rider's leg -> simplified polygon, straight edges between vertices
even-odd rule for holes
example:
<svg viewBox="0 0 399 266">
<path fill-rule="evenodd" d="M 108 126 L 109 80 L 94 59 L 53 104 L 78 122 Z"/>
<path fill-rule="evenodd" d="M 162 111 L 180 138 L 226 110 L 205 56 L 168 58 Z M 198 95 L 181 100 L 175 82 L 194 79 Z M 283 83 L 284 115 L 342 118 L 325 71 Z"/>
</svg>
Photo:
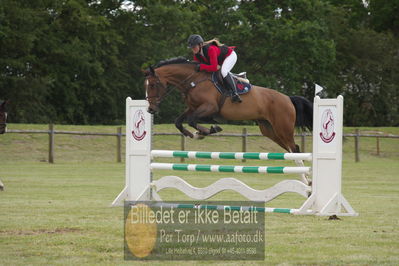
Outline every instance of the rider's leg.
<svg viewBox="0 0 399 266">
<path fill-rule="evenodd" d="M 232 102 L 242 102 L 241 98 L 240 97 L 237 92 L 236 85 L 233 78 L 231 73 L 228 73 L 226 77 L 224 77 L 224 80 L 225 82 L 228 86 L 232 92 L 232 99 L 231 97 Z"/>
<path fill-rule="evenodd" d="M 232 101 L 235 102 L 241 102 L 241 99 L 238 94 L 237 91 L 236 85 L 230 72 L 231 70 L 234 66 L 237 60 L 237 56 L 235 52 L 234 51 L 227 57 L 226 57 L 222 65 L 221 69 L 221 73 L 223 78 L 225 82 L 229 87 L 232 92 Z"/>
</svg>

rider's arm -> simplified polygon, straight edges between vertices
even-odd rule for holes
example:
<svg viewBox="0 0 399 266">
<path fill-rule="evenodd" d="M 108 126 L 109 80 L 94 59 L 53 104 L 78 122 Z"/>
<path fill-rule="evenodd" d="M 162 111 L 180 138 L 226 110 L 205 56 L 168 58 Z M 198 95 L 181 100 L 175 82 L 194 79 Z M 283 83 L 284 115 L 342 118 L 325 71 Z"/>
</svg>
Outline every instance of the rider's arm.
<svg viewBox="0 0 399 266">
<path fill-rule="evenodd" d="M 209 65 L 205 64 L 201 64 L 200 66 L 200 70 L 204 70 L 210 72 L 216 72 L 218 69 L 218 62 L 217 58 L 219 49 L 215 46 L 210 46 L 208 50 L 208 55 L 210 63 Z"/>
</svg>

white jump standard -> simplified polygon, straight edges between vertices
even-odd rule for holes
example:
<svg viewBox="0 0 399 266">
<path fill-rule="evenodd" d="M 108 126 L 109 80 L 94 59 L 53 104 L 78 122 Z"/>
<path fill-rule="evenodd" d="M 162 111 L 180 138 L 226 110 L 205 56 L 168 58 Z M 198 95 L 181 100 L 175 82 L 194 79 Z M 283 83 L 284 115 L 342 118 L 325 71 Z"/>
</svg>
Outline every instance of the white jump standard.
<svg viewBox="0 0 399 266">
<path fill-rule="evenodd" d="M 267 202 L 284 193 L 289 192 L 297 193 L 308 198 L 299 209 L 281 208 L 258 208 L 257 211 L 282 213 L 349 216 L 354 216 L 358 215 L 353 209 L 341 193 L 342 149 L 343 96 L 340 96 L 336 99 L 320 99 L 317 95 L 314 100 L 313 133 L 313 153 L 283 153 L 219 152 L 177 151 L 151 150 L 152 136 L 152 116 L 147 112 L 148 104 L 146 100 L 132 100 L 129 96 L 126 100 L 126 184 L 111 206 L 121 205 L 122 201 L 154 200 L 163 204 L 158 192 L 166 188 L 176 188 L 195 200 L 205 200 L 224 190 L 231 190 L 235 191 L 252 201 L 258 201 Z M 192 186 L 179 176 L 165 176 L 157 180 L 151 180 L 151 173 L 152 169 L 158 169 L 182 171 L 195 171 L 268 174 L 273 173 L 282 174 L 292 173 L 312 175 L 312 185 L 310 186 L 298 180 L 283 180 L 270 188 L 257 191 L 235 178 L 222 178 L 207 187 L 201 188 Z M 312 161 L 312 167 L 299 166 L 295 167 L 284 167 L 220 165 L 166 163 L 152 162 L 155 157 L 201 158 L 212 159 L 239 159 Z M 174 204 L 180 208 L 199 208 L 194 204 Z M 213 208 L 221 208 L 225 206 L 206 205 Z M 235 208 L 248 208 L 241 206 L 235 206 Z"/>
</svg>

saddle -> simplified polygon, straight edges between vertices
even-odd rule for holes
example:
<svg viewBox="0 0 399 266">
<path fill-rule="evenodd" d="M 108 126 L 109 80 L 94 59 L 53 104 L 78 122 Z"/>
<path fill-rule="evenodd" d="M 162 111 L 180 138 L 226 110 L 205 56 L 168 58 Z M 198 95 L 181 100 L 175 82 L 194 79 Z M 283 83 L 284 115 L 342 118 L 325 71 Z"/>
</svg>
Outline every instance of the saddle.
<svg viewBox="0 0 399 266">
<path fill-rule="evenodd" d="M 232 73 L 237 88 L 237 92 L 239 95 L 247 93 L 251 90 L 252 86 L 246 76 L 246 72 L 241 72 L 243 73 L 235 74 Z M 221 94 L 230 97 L 232 93 L 225 85 L 220 71 L 218 71 L 212 73 L 211 79 L 214 84 L 218 90 Z"/>
</svg>

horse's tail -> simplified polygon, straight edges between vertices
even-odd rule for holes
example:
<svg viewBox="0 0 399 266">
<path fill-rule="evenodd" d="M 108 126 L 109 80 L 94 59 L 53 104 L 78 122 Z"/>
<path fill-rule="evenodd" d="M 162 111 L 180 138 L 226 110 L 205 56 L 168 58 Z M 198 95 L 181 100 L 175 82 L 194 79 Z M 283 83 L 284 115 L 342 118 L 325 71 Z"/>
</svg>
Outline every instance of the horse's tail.
<svg viewBox="0 0 399 266">
<path fill-rule="evenodd" d="M 302 130 L 306 130 L 307 128 L 310 132 L 311 131 L 313 127 L 313 103 L 311 102 L 307 99 L 301 96 L 289 96 L 291 101 L 293 104 L 295 108 L 296 112 L 296 119 L 295 126 L 301 129 Z"/>
</svg>

